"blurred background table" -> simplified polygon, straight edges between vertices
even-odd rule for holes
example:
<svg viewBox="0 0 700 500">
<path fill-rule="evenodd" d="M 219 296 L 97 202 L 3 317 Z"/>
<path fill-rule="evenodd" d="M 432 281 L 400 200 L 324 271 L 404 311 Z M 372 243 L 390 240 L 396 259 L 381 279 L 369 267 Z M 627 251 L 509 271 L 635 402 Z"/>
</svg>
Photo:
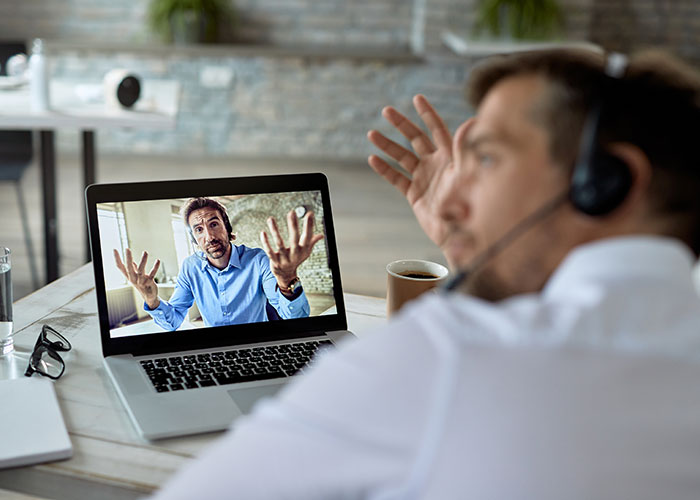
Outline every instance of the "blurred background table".
<svg viewBox="0 0 700 500">
<path fill-rule="evenodd" d="M 114 109 L 106 106 L 103 99 L 92 102 L 80 99 L 76 91 L 81 82 L 62 80 L 53 80 L 50 87 L 51 110 L 41 112 L 31 111 L 29 85 L 0 91 L 0 130 L 38 130 L 40 138 L 40 161 L 43 196 L 44 242 L 46 259 L 45 282 L 49 283 L 59 277 L 58 264 L 59 260 L 58 243 L 56 169 L 54 131 L 61 128 L 79 129 L 82 133 L 82 158 L 84 187 L 96 181 L 96 156 L 95 133 L 98 129 L 115 128 L 130 128 L 172 130 L 176 125 L 180 87 L 178 82 L 166 80 L 146 80 L 142 82 L 142 95 L 132 109 Z M 86 251 L 86 260 L 90 257 L 89 242 Z M 87 228 L 84 216 L 81 228 Z"/>
</svg>

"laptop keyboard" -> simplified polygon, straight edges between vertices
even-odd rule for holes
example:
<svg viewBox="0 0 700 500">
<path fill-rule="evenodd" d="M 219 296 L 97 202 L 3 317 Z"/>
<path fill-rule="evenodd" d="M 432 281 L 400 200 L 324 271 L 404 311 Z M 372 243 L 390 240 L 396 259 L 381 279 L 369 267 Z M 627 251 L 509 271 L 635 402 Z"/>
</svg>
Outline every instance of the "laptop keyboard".
<svg viewBox="0 0 700 500">
<path fill-rule="evenodd" d="M 333 344 L 327 340 L 322 340 L 230 350 L 209 353 L 163 357 L 139 361 L 157 392 L 165 392 L 269 379 L 289 377 L 301 372 L 320 348 L 327 348 Z"/>
</svg>

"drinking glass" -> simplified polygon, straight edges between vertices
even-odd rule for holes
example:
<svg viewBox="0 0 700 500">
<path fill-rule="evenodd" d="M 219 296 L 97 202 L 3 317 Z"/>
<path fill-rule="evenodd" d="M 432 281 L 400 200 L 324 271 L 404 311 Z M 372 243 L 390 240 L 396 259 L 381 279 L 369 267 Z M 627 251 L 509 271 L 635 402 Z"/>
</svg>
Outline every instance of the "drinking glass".
<svg viewBox="0 0 700 500">
<path fill-rule="evenodd" d="M 0 247 L 0 379 L 21 378 L 23 375 L 29 360 L 29 353 L 20 351 L 15 348 L 13 337 L 13 301 L 11 271 L 11 252 L 8 248 Z"/>
</svg>

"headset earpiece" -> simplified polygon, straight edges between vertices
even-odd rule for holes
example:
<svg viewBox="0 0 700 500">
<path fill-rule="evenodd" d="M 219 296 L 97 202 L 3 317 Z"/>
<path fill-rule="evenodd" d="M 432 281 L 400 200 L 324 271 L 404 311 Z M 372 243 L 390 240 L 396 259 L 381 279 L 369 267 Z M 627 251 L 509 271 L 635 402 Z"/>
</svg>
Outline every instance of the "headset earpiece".
<svg viewBox="0 0 700 500">
<path fill-rule="evenodd" d="M 229 241 L 235 239 L 235 235 L 233 235 L 233 230 L 232 225 L 226 212 L 225 208 L 221 205 L 222 209 L 221 211 L 224 224 L 226 230 L 229 237 Z"/>
<path fill-rule="evenodd" d="M 632 185 L 632 178 L 629 168 L 625 162 L 616 156 L 597 148 L 590 157 L 588 163 L 576 167 L 573 173 L 570 192 L 570 200 L 575 208 L 586 215 L 595 216 L 602 216 L 610 213 L 623 203 Z"/>
<path fill-rule="evenodd" d="M 601 216 L 609 214 L 622 204 L 627 196 L 632 185 L 632 176 L 628 165 L 620 158 L 605 150 L 599 141 L 599 131 L 601 119 L 608 102 L 615 98 L 615 91 L 620 85 L 619 81 L 625 70 L 626 58 L 620 54 L 612 54 L 608 57 L 605 80 L 598 101 L 593 106 L 586 119 L 580 140 L 579 153 L 572 175 L 569 196 L 572 205 L 582 213 L 592 216 Z"/>
</svg>

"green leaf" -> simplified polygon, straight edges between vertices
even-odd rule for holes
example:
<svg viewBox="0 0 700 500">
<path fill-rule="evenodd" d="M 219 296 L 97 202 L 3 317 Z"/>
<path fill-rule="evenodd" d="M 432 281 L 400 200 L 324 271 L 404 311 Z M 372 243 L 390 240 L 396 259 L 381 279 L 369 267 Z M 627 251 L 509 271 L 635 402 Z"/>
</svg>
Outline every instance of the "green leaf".
<svg viewBox="0 0 700 500">
<path fill-rule="evenodd" d="M 507 33 L 512 37 L 518 39 L 543 39 L 554 36 L 561 30 L 563 18 L 557 0 L 481 0 L 477 5 L 477 13 L 475 27 L 475 33 L 480 34 L 485 28 L 492 36 L 498 36 Z M 507 11 L 507 15 L 503 18 L 503 11 Z"/>
</svg>

